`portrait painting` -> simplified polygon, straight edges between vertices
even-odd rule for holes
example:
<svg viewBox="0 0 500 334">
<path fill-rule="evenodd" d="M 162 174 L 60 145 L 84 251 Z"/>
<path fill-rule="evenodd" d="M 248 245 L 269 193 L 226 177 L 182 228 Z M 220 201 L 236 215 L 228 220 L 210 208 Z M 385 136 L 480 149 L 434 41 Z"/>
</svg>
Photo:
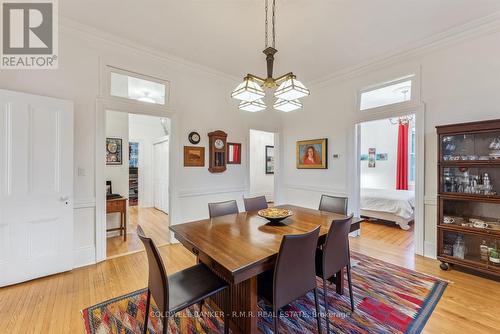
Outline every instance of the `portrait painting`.
<svg viewBox="0 0 500 334">
<path fill-rule="evenodd" d="M 328 169 L 328 163 L 327 159 L 328 155 L 328 138 L 322 138 L 324 139 L 306 140 L 297 142 L 296 149 L 297 169 Z"/>
<path fill-rule="evenodd" d="M 109 165 L 122 165 L 122 139 L 116 138 L 106 138 L 106 164 Z"/>
<path fill-rule="evenodd" d="M 187 167 L 204 167 L 205 165 L 205 147 L 185 146 L 184 147 L 184 166 Z"/>
</svg>

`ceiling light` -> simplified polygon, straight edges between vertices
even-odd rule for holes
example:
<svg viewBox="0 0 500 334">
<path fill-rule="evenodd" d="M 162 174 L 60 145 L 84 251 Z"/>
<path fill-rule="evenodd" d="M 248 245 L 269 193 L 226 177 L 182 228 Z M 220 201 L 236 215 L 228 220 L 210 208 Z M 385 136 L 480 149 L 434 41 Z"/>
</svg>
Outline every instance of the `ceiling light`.
<svg viewBox="0 0 500 334">
<path fill-rule="evenodd" d="M 273 104 L 274 109 L 284 112 L 288 112 L 300 109 L 303 107 L 302 103 L 298 100 L 290 100 L 277 99 L 277 101 Z"/>
<path fill-rule="evenodd" d="M 150 92 L 146 91 L 144 92 L 144 97 L 138 97 L 140 98 L 136 99 L 142 102 L 152 103 L 156 103 L 156 101 L 151 97 L 150 96 Z"/>
<path fill-rule="evenodd" d="M 300 81 L 296 80 L 295 76 L 291 75 L 287 80 L 280 85 L 274 94 L 276 98 L 287 100 L 294 100 L 310 95 L 310 92 Z"/>
<path fill-rule="evenodd" d="M 247 75 L 242 83 L 238 85 L 231 95 L 234 98 L 243 101 L 239 106 L 239 109 L 253 112 L 267 109 L 262 99 L 266 95 L 263 88 L 274 89 L 278 88 L 274 94 L 278 99 L 274 105 L 274 109 L 287 112 L 302 108 L 302 104 L 298 99 L 310 95 L 310 91 L 301 82 L 297 80 L 295 75 L 291 72 L 276 78 L 273 78 L 274 56 L 278 51 L 275 47 L 276 43 L 275 22 L 276 0 L 265 0 L 265 48 L 263 52 L 266 56 L 267 68 L 267 78 L 262 78 L 252 74 Z M 272 1 L 271 13 L 271 17 L 268 16 L 269 8 L 268 1 Z M 271 36 L 268 32 L 271 31 Z M 271 30 L 269 28 L 270 24 Z"/>
<path fill-rule="evenodd" d="M 265 96 L 265 92 L 263 90 L 259 85 L 259 84 L 254 81 L 249 77 L 245 77 L 243 82 L 239 84 L 231 94 L 232 98 L 234 98 L 242 101 L 251 102 L 260 99 Z"/>
<path fill-rule="evenodd" d="M 257 100 L 249 102 L 247 101 L 242 101 L 239 105 L 239 109 L 250 112 L 257 112 L 265 110 L 267 108 L 265 104 L 261 98 Z"/>
</svg>

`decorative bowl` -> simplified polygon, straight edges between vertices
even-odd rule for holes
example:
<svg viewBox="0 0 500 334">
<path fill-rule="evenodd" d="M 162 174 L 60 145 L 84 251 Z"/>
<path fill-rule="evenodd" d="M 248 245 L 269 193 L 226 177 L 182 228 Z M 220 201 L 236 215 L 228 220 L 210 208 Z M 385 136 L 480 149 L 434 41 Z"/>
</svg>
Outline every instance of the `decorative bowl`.
<svg viewBox="0 0 500 334">
<path fill-rule="evenodd" d="M 293 215 L 293 213 L 291 210 L 280 208 L 266 208 L 268 209 L 263 209 L 258 211 L 258 215 L 268 220 L 272 223 L 277 223 Z"/>
</svg>

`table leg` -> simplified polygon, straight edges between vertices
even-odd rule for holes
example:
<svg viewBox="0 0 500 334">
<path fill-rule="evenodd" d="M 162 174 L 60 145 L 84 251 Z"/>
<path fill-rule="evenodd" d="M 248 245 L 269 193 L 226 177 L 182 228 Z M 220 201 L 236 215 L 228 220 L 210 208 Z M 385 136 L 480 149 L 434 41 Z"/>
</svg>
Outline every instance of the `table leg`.
<svg viewBox="0 0 500 334">
<path fill-rule="evenodd" d="M 128 240 L 127 239 L 127 219 L 126 212 L 124 212 L 122 213 L 123 217 L 123 221 L 124 235 L 124 241 Z"/>
<path fill-rule="evenodd" d="M 254 277 L 238 284 L 230 285 L 229 293 L 231 293 L 231 297 L 230 308 L 231 312 L 230 319 L 230 327 L 233 334 L 254 334 L 258 333 L 257 322 L 258 317 L 257 294 L 257 278 Z M 226 291 L 223 291 L 212 298 L 209 302 L 210 305 L 214 305 L 221 310 L 223 305 Z"/>
<path fill-rule="evenodd" d="M 336 273 L 335 278 L 336 289 L 336 293 L 343 296 L 345 280 L 344 276 L 344 272 L 345 268 L 342 269 L 342 270 Z"/>
</svg>

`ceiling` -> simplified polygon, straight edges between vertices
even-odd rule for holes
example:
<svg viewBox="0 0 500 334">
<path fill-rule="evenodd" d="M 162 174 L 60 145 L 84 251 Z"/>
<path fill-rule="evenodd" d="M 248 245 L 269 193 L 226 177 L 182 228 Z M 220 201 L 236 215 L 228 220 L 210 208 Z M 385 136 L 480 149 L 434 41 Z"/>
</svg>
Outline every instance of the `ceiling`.
<svg viewBox="0 0 500 334">
<path fill-rule="evenodd" d="M 402 49 L 424 39 L 500 10 L 500 1 L 495 0 L 277 0 L 277 48 L 279 52 L 276 56 L 275 75 L 293 70 L 302 81 L 316 80 L 341 70 L 355 66 Z M 85 0 L 65 0 L 59 2 L 61 16 L 151 48 L 203 65 L 234 76 L 242 77 L 249 72 L 259 75 L 265 75 L 265 57 L 261 52 L 264 48 L 264 0 Z"/>
</svg>

